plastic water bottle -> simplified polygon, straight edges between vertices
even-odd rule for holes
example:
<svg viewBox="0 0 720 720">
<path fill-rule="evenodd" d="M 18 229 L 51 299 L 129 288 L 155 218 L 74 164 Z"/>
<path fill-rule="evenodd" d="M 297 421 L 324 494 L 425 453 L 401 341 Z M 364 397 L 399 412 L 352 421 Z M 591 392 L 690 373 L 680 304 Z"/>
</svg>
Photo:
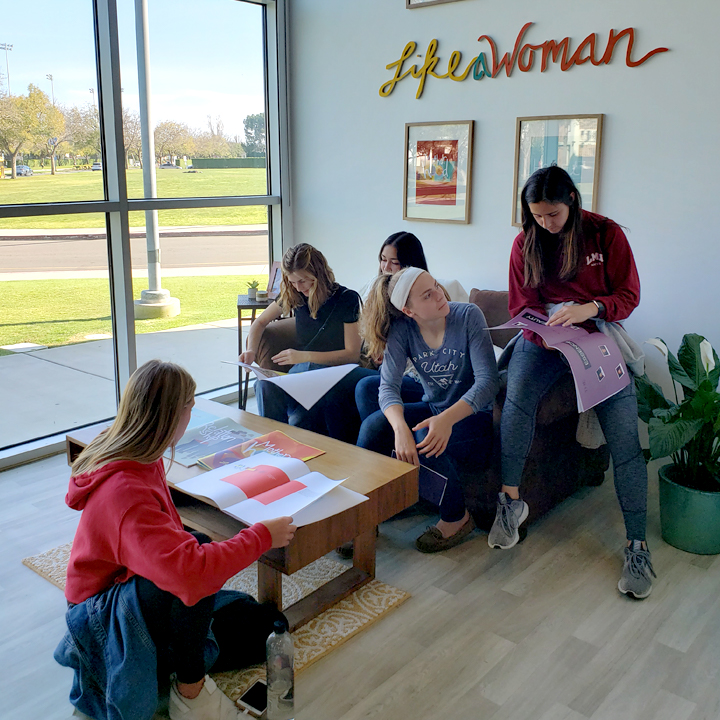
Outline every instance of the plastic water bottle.
<svg viewBox="0 0 720 720">
<path fill-rule="evenodd" d="M 266 645 L 267 673 L 267 720 L 294 720 L 294 652 L 292 636 L 286 630 L 285 624 L 277 620 L 274 624 L 274 631 L 268 638 Z"/>
</svg>

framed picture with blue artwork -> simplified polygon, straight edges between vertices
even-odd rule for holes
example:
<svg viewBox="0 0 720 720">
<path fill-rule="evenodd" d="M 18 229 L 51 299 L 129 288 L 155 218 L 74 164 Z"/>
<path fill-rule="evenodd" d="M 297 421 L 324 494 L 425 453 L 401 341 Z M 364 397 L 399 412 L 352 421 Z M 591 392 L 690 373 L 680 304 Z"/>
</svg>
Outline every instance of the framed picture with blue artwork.
<svg viewBox="0 0 720 720">
<path fill-rule="evenodd" d="M 470 203 L 473 135 L 473 121 L 408 123 L 405 127 L 405 161 L 403 207 L 403 219 L 467 224 L 470 220 Z"/>
<path fill-rule="evenodd" d="M 603 118 L 602 114 L 589 115 L 561 116 L 544 116 L 517 118 L 516 123 L 515 164 L 513 198 L 512 225 L 520 227 L 522 223 L 520 195 L 527 180 L 535 171 L 554 163 L 568 172 L 580 192 L 583 208 L 596 213 L 598 191 Z"/>
</svg>

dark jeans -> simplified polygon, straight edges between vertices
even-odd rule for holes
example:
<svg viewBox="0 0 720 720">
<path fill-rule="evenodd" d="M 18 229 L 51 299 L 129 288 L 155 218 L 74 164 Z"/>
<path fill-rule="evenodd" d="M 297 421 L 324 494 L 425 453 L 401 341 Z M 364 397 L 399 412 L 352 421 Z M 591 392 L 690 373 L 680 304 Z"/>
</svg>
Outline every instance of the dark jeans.
<svg viewBox="0 0 720 720">
<path fill-rule="evenodd" d="M 360 424 L 360 418 L 354 400 L 355 387 L 359 380 L 378 371 L 358 367 L 354 369 L 332 388 L 309 410 L 306 409 L 275 384 L 264 380 L 257 380 L 255 387 L 259 415 L 298 427 L 304 428 L 355 445 Z M 296 373 L 327 367 L 313 363 L 301 363 L 292 367 L 289 372 Z"/>
<path fill-rule="evenodd" d="M 161 589 L 145 578 L 137 578 L 137 588 L 144 620 L 157 651 L 158 680 L 162 687 L 167 684 L 170 673 L 176 672 L 178 683 L 195 683 L 205 676 L 204 649 L 210 626 L 221 651 L 213 667 L 214 672 L 244 668 L 264 661 L 266 640 L 273 630 L 275 620 L 285 621 L 284 615 L 271 605 L 260 605 L 251 596 L 239 593 L 239 598 L 216 609 L 216 595 L 210 595 L 192 606 L 187 606 L 175 596 Z M 210 542 L 210 538 L 200 533 L 194 533 L 200 544 Z"/>
<path fill-rule="evenodd" d="M 454 425 L 446 450 L 439 457 L 427 458 L 419 455 L 421 463 L 448 478 L 440 507 L 441 520 L 452 522 L 460 520 L 465 512 L 464 488 L 479 481 L 478 471 L 484 467 L 490 455 L 492 447 L 492 416 L 488 413 L 480 412 L 465 418 Z M 391 455 L 395 445 L 394 431 L 382 411 L 378 410 L 363 420 L 358 439 L 358 446 L 386 455 Z M 434 414 L 428 403 L 417 402 L 404 404 L 404 417 L 410 429 Z M 417 444 L 427 435 L 427 428 L 414 433 Z"/>
<path fill-rule="evenodd" d="M 534 437 L 536 412 L 542 398 L 549 390 L 569 369 L 561 353 L 543 348 L 521 337 L 514 348 L 508 367 L 508 387 L 501 422 L 502 483 L 509 486 L 519 486 L 525 462 Z M 623 513 L 628 539 L 645 540 L 647 501 L 647 470 L 640 446 L 637 427 L 638 418 L 634 384 L 631 374 L 631 383 L 619 393 L 609 398 L 594 408 L 606 439 L 612 457 L 616 493 Z"/>
<path fill-rule="evenodd" d="M 373 374 L 362 378 L 357 384 L 355 390 L 355 399 L 361 421 L 363 421 L 373 413 L 380 409 L 378 398 L 379 394 L 380 372 L 375 370 Z M 404 404 L 421 402 L 424 392 L 422 385 L 409 375 L 404 375 L 401 384 L 401 398 Z"/>
</svg>

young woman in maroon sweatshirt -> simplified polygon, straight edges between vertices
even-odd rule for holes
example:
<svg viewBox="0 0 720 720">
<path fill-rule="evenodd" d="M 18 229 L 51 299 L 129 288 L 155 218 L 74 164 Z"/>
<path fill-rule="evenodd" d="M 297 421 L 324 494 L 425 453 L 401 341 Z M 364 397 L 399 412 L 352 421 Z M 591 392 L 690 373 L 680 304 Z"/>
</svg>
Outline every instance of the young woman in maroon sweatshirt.
<svg viewBox="0 0 720 720">
<path fill-rule="evenodd" d="M 266 639 L 282 613 L 243 594 L 220 590 L 226 581 L 272 547 L 287 546 L 296 529 L 288 517 L 258 523 L 221 543 L 186 531 L 172 500 L 165 477 L 163 452 L 177 443 L 186 430 L 194 403 L 195 381 L 182 367 L 154 359 L 139 368 L 131 377 L 121 399 L 116 420 L 109 429 L 93 440 L 74 462 L 66 502 L 82 513 L 73 543 L 66 581 L 68 635 L 55 652 L 56 660 L 76 670 L 71 701 L 91 717 L 136 718 L 152 717 L 157 699 L 157 688 L 168 684 L 171 672 L 176 674 L 170 690 L 169 711 L 172 720 L 235 720 L 243 716 L 207 675 L 209 624 L 215 633 L 212 652 L 224 669 L 263 661 Z"/>
<path fill-rule="evenodd" d="M 550 315 L 549 325 L 579 325 L 592 332 L 598 332 L 595 320 L 614 322 L 626 319 L 639 303 L 640 291 L 639 278 L 631 250 L 621 226 L 609 219 L 581 209 L 581 197 L 568 173 L 554 165 L 535 171 L 522 190 L 523 231 L 515 238 L 511 253 L 509 279 L 509 310 L 512 317 L 529 308 L 549 315 L 549 307 L 564 303 Z M 514 346 L 508 367 L 508 384 L 501 425 L 503 487 L 499 497 L 495 522 L 489 536 L 489 546 L 509 549 L 519 541 L 518 526 L 528 517 L 528 505 L 520 498 L 519 487 L 523 468 L 533 439 L 536 411 L 540 401 L 550 388 L 569 369 L 560 352 L 548 349 L 536 334 L 525 330 Z M 594 408 L 612 455 L 616 490 L 625 521 L 627 541 L 623 571 L 618 587 L 621 592 L 641 599 L 650 594 L 654 572 L 645 540 L 647 493 L 647 472 L 637 433 L 637 406 L 633 381 L 627 387 Z"/>
</svg>

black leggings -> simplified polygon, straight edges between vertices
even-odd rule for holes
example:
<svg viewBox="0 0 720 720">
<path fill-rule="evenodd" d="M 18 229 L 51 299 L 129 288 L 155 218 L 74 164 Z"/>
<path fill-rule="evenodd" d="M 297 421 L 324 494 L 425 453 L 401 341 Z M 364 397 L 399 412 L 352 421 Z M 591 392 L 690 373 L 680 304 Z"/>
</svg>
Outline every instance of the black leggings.
<svg viewBox="0 0 720 720">
<path fill-rule="evenodd" d="M 284 615 L 273 606 L 259 604 L 249 595 L 240 592 L 237 599 L 216 610 L 216 595 L 208 596 L 192 606 L 186 606 L 179 598 L 159 588 L 147 579 L 137 577 L 137 589 L 144 620 L 157 651 L 158 679 L 161 686 L 167 684 L 170 673 L 175 672 L 179 683 L 195 683 L 205 676 L 204 650 L 210 625 L 221 652 L 212 668 L 216 672 L 239 669 L 265 660 L 265 644 L 276 620 L 286 621 Z M 201 544 L 211 541 L 209 537 L 200 533 L 193 533 Z"/>
</svg>

